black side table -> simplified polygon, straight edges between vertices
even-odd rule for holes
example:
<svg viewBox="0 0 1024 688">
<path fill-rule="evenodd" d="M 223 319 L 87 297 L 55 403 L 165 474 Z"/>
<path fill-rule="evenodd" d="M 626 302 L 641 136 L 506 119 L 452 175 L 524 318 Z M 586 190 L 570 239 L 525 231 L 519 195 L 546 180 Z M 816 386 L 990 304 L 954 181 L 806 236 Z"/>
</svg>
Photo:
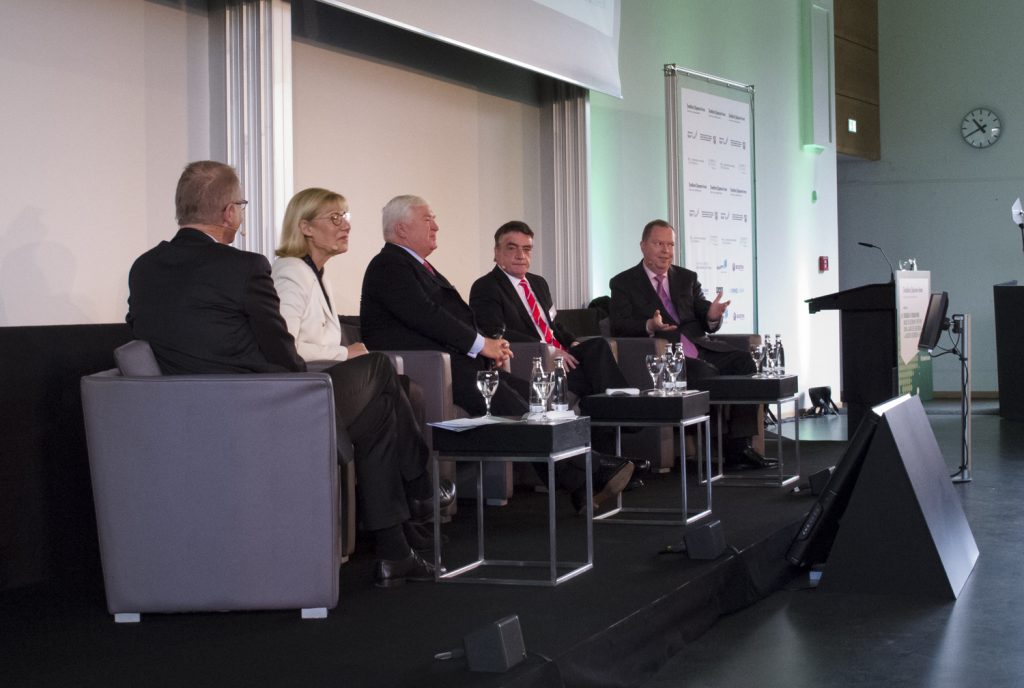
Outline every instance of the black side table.
<svg viewBox="0 0 1024 688">
<path fill-rule="evenodd" d="M 679 508 L 653 507 L 624 507 L 622 492 L 618 496 L 616 507 L 596 517 L 597 522 L 642 525 L 687 525 L 712 514 L 712 492 L 710 482 L 706 482 L 704 507 L 690 511 L 687 490 L 685 428 L 698 425 L 698 466 L 703 466 L 707 474 L 711 472 L 709 394 L 702 391 L 688 391 L 680 396 L 665 396 L 593 395 L 581 400 L 580 411 L 588 413 L 594 426 L 614 426 L 616 430 L 616 454 L 621 456 L 621 427 L 674 426 L 679 427 L 680 458 L 680 504 Z M 678 514 L 676 519 L 618 518 L 622 514 Z"/>
<path fill-rule="evenodd" d="M 593 489 L 591 469 L 590 425 L 588 417 L 548 423 L 517 421 L 480 426 L 469 430 L 457 432 L 433 426 L 433 479 L 435 496 L 439 489 L 439 466 L 441 461 L 470 461 L 478 464 L 476 491 L 477 559 L 446 572 L 442 567 L 442 543 L 438 502 L 435 498 L 434 528 L 435 546 L 434 558 L 435 580 L 440 582 L 548 586 L 556 586 L 593 568 L 593 500 L 587 500 L 586 527 L 586 562 L 559 561 L 557 555 L 555 463 L 585 454 L 587 494 L 591 494 Z M 548 514 L 548 558 L 544 560 L 506 560 L 488 559 L 485 554 L 484 523 L 483 469 L 485 464 L 495 462 L 542 462 L 547 464 Z M 541 576 L 507 578 L 465 575 L 483 567 L 494 567 L 545 570 Z"/>
<path fill-rule="evenodd" d="M 796 482 L 800 475 L 799 432 L 799 392 L 797 375 L 788 375 L 780 377 L 754 377 L 747 375 L 721 375 L 700 381 L 711 395 L 711 404 L 717 407 L 718 429 L 717 433 L 718 447 L 717 457 L 718 471 L 713 475 L 708 471 L 712 481 L 721 480 L 727 485 L 765 487 L 783 487 Z M 777 468 L 771 471 L 772 475 L 749 476 L 724 473 L 724 464 L 722 434 L 722 414 L 724 405 L 754 405 L 771 404 L 776 405 L 777 431 Z M 784 465 L 782 424 L 782 405 L 793 402 L 794 408 L 795 445 L 794 449 L 795 471 L 787 473 Z"/>
</svg>

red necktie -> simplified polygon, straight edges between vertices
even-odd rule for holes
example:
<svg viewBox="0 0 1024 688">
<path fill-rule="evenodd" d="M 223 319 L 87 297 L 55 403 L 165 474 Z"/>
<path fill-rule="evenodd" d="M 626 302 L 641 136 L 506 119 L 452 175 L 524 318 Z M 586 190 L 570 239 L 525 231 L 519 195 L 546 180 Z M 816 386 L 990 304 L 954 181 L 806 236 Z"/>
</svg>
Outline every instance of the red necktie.
<svg viewBox="0 0 1024 688">
<path fill-rule="evenodd" d="M 423 265 L 427 270 L 430 274 L 436 276 L 436 273 L 432 266 L 425 260 L 423 260 Z"/>
<path fill-rule="evenodd" d="M 558 349 L 564 348 L 554 337 L 545 319 L 542 315 L 538 304 L 528 284 L 527 280 L 524 278 L 519 281 L 519 285 L 523 290 L 531 316 L 542 336 L 544 342 Z"/>
<path fill-rule="evenodd" d="M 680 323 L 680 319 L 668 293 L 666 285 L 666 276 L 662 275 L 655 275 L 654 279 L 657 283 L 656 292 L 666 311 L 678 325 Z M 683 347 L 684 355 L 688 358 L 699 358 L 699 353 L 696 346 L 685 335 L 680 332 L 679 336 L 679 340 Z"/>
</svg>

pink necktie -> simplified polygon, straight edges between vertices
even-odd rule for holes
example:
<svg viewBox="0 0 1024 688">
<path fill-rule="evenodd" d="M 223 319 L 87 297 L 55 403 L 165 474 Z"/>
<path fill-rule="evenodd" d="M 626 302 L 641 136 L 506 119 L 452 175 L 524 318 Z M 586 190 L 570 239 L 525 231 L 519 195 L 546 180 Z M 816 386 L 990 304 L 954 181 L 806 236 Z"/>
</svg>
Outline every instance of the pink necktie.
<svg viewBox="0 0 1024 688">
<path fill-rule="evenodd" d="M 679 325 L 680 319 L 668 293 L 665 280 L 666 280 L 666 275 L 655 275 L 655 279 L 657 283 L 656 292 L 666 311 L 674 321 Z M 681 331 L 679 335 L 679 340 L 683 347 L 684 355 L 688 358 L 699 358 L 699 353 L 697 347 Z"/>
<path fill-rule="evenodd" d="M 531 317 L 541 333 L 544 342 L 558 349 L 563 349 L 562 345 L 555 339 L 545 319 L 542 315 L 538 304 L 528 284 L 527 280 L 524 278 L 520 280 L 519 285 L 523 290 L 530 312 Z"/>
</svg>

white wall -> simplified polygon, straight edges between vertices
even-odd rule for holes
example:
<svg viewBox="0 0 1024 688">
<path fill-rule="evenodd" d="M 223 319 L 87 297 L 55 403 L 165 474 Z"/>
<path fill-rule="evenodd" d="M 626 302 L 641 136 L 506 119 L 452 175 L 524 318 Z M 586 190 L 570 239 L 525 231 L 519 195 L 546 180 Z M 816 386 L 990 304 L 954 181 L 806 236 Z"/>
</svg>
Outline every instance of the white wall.
<svg viewBox="0 0 1024 688">
<path fill-rule="evenodd" d="M 801 388 L 828 384 L 839 390 L 838 319 L 834 313 L 809 314 L 803 300 L 838 290 L 837 271 L 817 273 L 817 256 L 824 255 L 837 263 L 837 201 L 834 147 L 818 155 L 802 151 L 800 136 L 803 32 L 800 11 L 802 3 L 795 0 L 718 0 L 654 0 L 623 3 L 621 69 L 624 99 L 592 94 L 591 172 L 592 286 L 594 295 L 608 293 L 608 278 L 639 261 L 639 234 L 647 220 L 668 215 L 663 64 L 671 63 L 755 86 L 757 244 L 760 332 L 783 334 L 789 367 L 800 375 Z"/>
<path fill-rule="evenodd" d="M 380 210 L 392 196 L 408 193 L 422 196 L 430 202 L 440 224 L 439 247 L 429 260 L 467 297 L 472 282 L 493 267 L 493 232 L 508 219 L 521 219 L 539 228 L 540 212 L 539 108 L 494 96 L 402 68 L 365 59 L 333 49 L 296 41 L 293 46 L 294 189 L 320 185 L 346 195 L 354 217 L 349 252 L 327 263 L 337 309 L 341 314 L 358 314 L 362 278 L 366 264 L 383 246 Z"/>
<path fill-rule="evenodd" d="M 0 139 L 0 326 L 113 322 L 123 321 L 127 306 L 127 271 L 136 256 L 175 231 L 173 197 L 176 180 L 187 160 L 209 157 L 209 93 L 206 14 L 142 0 L 93 0 L 84 3 L 61 0 L 5 0 L 0 6 L 0 117 L 5 131 Z"/>
<path fill-rule="evenodd" d="M 1024 23 L 1024 4 L 1016 0 L 988 0 L 966 3 L 949 0 L 880 0 L 879 5 L 881 132 L 881 161 L 842 162 L 839 167 L 840 277 L 843 288 L 887 280 L 888 269 L 878 252 L 857 246 L 859 240 L 881 245 L 894 263 L 900 258 L 917 257 L 919 268 L 931 271 L 933 291 L 949 291 L 951 313 L 971 313 L 973 329 L 973 387 L 976 392 L 997 390 L 992 295 L 992 284 L 1024 277 L 1020 232 L 1010 221 L 1010 203 L 1024 192 L 1024 92 L 1019 85 L 1024 52 L 1020 31 Z M 959 129 L 962 116 L 978 105 L 992 107 L 1003 118 L 1004 132 L 1001 141 L 988 150 L 974 150 L 962 142 Z M 950 355 L 933 362 L 934 388 L 938 391 L 959 391 L 959 363 Z"/>
</svg>

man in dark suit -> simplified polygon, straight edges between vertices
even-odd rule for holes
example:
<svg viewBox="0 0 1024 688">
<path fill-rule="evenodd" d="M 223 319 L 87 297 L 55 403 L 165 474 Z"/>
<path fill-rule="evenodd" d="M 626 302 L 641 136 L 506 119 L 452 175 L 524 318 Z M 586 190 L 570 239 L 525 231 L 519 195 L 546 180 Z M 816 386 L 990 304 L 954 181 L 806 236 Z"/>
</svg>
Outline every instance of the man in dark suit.
<svg viewBox="0 0 1024 688">
<path fill-rule="evenodd" d="M 137 258 L 130 271 L 127 321 L 136 337 L 148 341 L 164 374 L 275 372 L 301 372 L 306 370 L 280 312 L 267 258 L 229 246 L 241 226 L 247 201 L 241 199 L 240 183 L 233 168 L 213 160 L 190 163 L 179 178 L 175 200 L 179 229 L 176 235 Z M 381 354 L 360 356 L 325 370 L 332 377 L 338 423 L 354 442 L 360 517 L 363 526 L 374 533 L 379 558 L 375 567 L 377 585 L 388 586 L 410 580 L 433 580 L 433 567 L 410 548 L 411 515 L 421 516 L 432 511 L 432 488 L 426 469 L 428 451 L 390 361 Z M 234 409 L 209 409 L 215 413 L 232 413 Z M 447 493 L 441 501 L 450 503 L 452 495 Z"/>
<path fill-rule="evenodd" d="M 675 253 L 675 231 L 665 220 L 652 220 L 644 228 L 640 245 L 643 257 L 641 263 L 611 278 L 610 326 L 615 336 L 653 336 L 680 342 L 686 352 L 688 381 L 699 388 L 701 379 L 720 374 L 753 374 L 756 370 L 748 352 L 737 349 L 727 343 L 710 339 L 706 335 L 718 330 L 730 301 L 723 302 L 719 292 L 711 302 L 705 297 L 695 272 L 672 264 Z M 763 458 L 751 447 L 750 438 L 757 433 L 756 407 L 738 405 L 730 408 L 730 425 L 724 454 L 730 467 L 762 468 L 775 466 L 774 461 Z"/>
<path fill-rule="evenodd" d="M 549 287 L 544 278 L 530 272 L 534 232 L 525 222 L 512 221 L 504 224 L 495 232 L 494 269 L 474 282 L 470 294 L 470 304 L 478 325 L 485 331 L 500 331 L 504 326 L 505 338 L 512 342 L 545 342 L 557 348 L 569 371 L 568 380 L 570 390 L 580 397 L 628 386 L 606 341 L 599 336 L 580 342 L 572 333 L 555 321 L 555 310 Z"/>
<path fill-rule="evenodd" d="M 370 262 L 364 275 L 361 298 L 360 321 L 363 339 L 368 348 L 378 350 L 411 349 L 449 352 L 451 362 L 453 401 L 471 414 L 482 415 L 486 407 L 476 385 L 476 373 L 509 358 L 508 340 L 481 335 L 471 309 L 451 283 L 426 260 L 437 247 L 438 225 L 429 204 L 421 197 L 406 195 L 393 198 L 383 209 L 384 248 Z M 503 372 L 498 390 L 492 400 L 491 409 L 496 415 L 520 416 L 527 412 L 528 383 Z M 603 467 L 595 477 L 593 501 L 598 504 L 616 495 L 628 484 L 633 468 L 629 462 L 617 462 L 614 467 Z M 582 461 L 572 460 L 557 464 L 556 477 L 560 487 L 570 492 L 578 512 L 584 504 L 585 478 Z"/>
</svg>

